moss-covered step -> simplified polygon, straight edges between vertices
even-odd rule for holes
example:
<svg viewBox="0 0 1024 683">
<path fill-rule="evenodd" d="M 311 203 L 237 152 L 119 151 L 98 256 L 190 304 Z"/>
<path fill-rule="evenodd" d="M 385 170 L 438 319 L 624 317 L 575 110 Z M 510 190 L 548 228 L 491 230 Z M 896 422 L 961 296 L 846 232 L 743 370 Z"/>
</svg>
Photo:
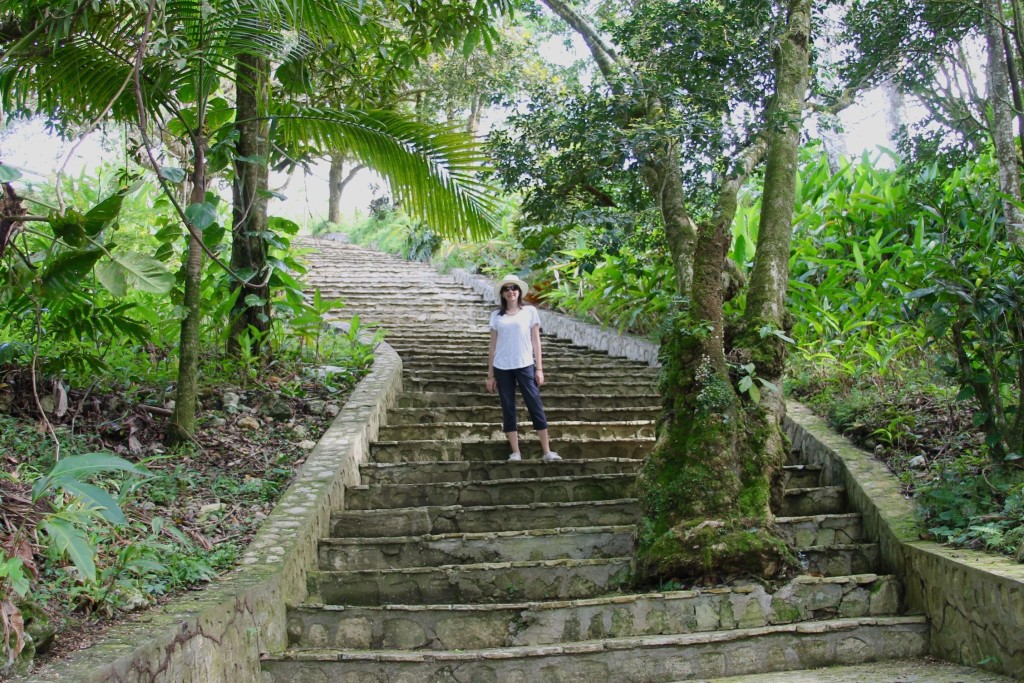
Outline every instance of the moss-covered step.
<svg viewBox="0 0 1024 683">
<path fill-rule="evenodd" d="M 510 561 L 561 559 L 577 557 L 596 558 L 625 556 L 632 553 L 635 525 L 607 527 L 570 527 L 498 532 L 454 533 L 397 537 L 321 539 L 318 549 L 318 568 L 322 570 L 351 570 L 400 568 Z"/>
<path fill-rule="evenodd" d="M 500 423 L 502 419 L 500 408 L 492 395 L 491 405 L 483 406 L 467 406 L 457 405 L 445 407 L 433 406 L 414 408 L 396 408 L 388 412 L 388 425 L 442 423 L 446 421 Z M 550 422 L 561 422 L 571 420 L 597 422 L 643 420 L 656 420 L 662 409 L 657 405 L 646 406 L 630 406 L 615 408 L 593 408 L 585 406 L 553 408 L 545 405 L 546 416 Z M 528 431 L 530 427 L 527 414 L 520 403 L 519 421 L 521 431 Z"/>
<path fill-rule="evenodd" d="M 836 513 L 834 514 L 788 517 L 777 517 L 774 522 L 780 535 L 790 546 L 801 547 L 858 543 L 863 539 L 863 526 L 861 513 Z"/>
<path fill-rule="evenodd" d="M 900 590 L 895 577 L 868 575 L 829 578 L 800 577 L 772 593 L 760 586 L 629 594 L 568 601 L 475 604 L 393 605 L 370 607 L 304 605 L 288 610 L 289 647 L 297 648 L 449 650 L 555 644 L 594 639 L 676 634 L 753 628 L 835 617 L 893 616 L 900 613 Z"/>
<path fill-rule="evenodd" d="M 555 476 L 585 476 L 603 474 L 616 474 L 635 473 L 643 461 L 638 459 L 596 458 L 592 459 L 565 460 L 549 463 L 536 460 L 526 460 L 511 462 L 506 460 L 484 461 L 417 462 L 397 463 L 368 463 L 360 466 L 360 480 L 363 485 L 406 484 L 447 481 L 460 481 L 550 477 Z"/>
<path fill-rule="evenodd" d="M 417 484 L 362 485 L 351 487 L 346 491 L 346 507 L 353 510 L 381 508 L 398 508 L 431 505 L 481 505 L 524 504 L 536 502 L 563 502 L 605 500 L 632 497 L 635 489 L 635 475 L 630 474 L 605 474 L 575 477 L 571 476 L 555 476 L 533 479 L 519 478 L 485 481 L 436 482 Z"/>
<path fill-rule="evenodd" d="M 499 440 L 505 438 L 501 422 L 448 422 L 433 424 L 390 425 L 380 428 L 379 441 L 432 440 L 456 440 L 464 442 Z M 640 438 L 654 438 L 654 420 L 603 422 L 577 421 L 556 422 L 549 419 L 549 434 L 551 439 L 559 441 L 574 440 L 588 440 Z"/>
<path fill-rule="evenodd" d="M 797 548 L 797 557 L 801 562 L 805 573 L 823 576 L 840 576 L 878 571 L 879 549 L 877 543 L 862 543 L 858 544 L 826 545 Z"/>
<path fill-rule="evenodd" d="M 780 673 L 768 673 L 712 679 L 704 683 L 918 683 L 1015 683 L 1013 678 L 969 667 L 961 666 L 933 658 L 874 662 L 867 664 L 830 667 Z"/>
<path fill-rule="evenodd" d="M 311 601 L 327 604 L 362 605 L 429 603 L 490 603 L 514 600 L 557 600 L 594 597 L 617 591 L 629 581 L 631 557 L 587 559 L 570 559 L 488 563 L 380 570 L 338 571 L 312 571 L 306 579 Z"/>
<path fill-rule="evenodd" d="M 454 440 L 380 441 L 371 444 L 371 459 L 376 462 L 390 463 L 449 461 L 490 461 L 507 460 L 510 450 L 506 440 L 502 438 L 487 441 L 463 442 Z M 564 459 L 589 459 L 602 458 L 643 459 L 652 450 L 655 440 L 651 438 L 633 438 L 629 439 L 573 440 L 553 440 L 550 445 Z M 520 432 L 520 444 L 522 457 L 527 460 L 540 458 L 542 454 L 535 435 L 532 431 Z"/>
<path fill-rule="evenodd" d="M 783 499 L 781 509 L 776 511 L 776 515 L 788 517 L 841 513 L 847 511 L 847 500 L 845 488 L 838 486 L 817 486 L 819 487 L 795 488 L 787 489 Z"/>
<path fill-rule="evenodd" d="M 558 645 L 431 651 L 296 650 L 262 662 L 266 683 L 374 681 L 380 683 L 404 681 L 514 681 L 540 683 L 575 681 L 675 681 L 810 668 L 836 664 L 853 665 L 880 659 L 910 659 L 924 656 L 928 649 L 928 626 L 921 617 L 883 617 L 834 620 L 690 634 L 587 640 Z"/>
<path fill-rule="evenodd" d="M 577 382 L 554 375 L 557 379 L 545 382 L 543 389 L 545 405 L 551 397 L 583 394 L 589 401 L 590 396 L 599 396 L 613 394 L 622 398 L 650 396 L 652 392 L 652 385 L 648 382 L 624 383 L 617 381 L 599 380 L 584 382 Z M 426 392 L 449 393 L 472 392 L 479 389 L 483 383 L 482 379 L 477 377 L 468 377 L 464 378 L 434 379 L 427 380 L 414 378 L 403 380 L 403 389 L 408 392 Z"/>
<path fill-rule="evenodd" d="M 644 394 L 628 395 L 621 395 L 616 392 L 601 394 L 592 393 L 585 395 L 579 392 L 580 388 L 576 387 L 573 393 L 553 394 L 546 391 L 542 392 L 545 409 L 552 408 L 572 408 L 578 406 L 586 406 L 590 408 L 615 408 L 640 406 L 660 406 L 660 396 L 652 391 Z M 398 407 L 411 407 L 415 408 L 441 406 L 460 406 L 465 407 L 498 405 L 497 396 L 484 391 L 484 380 L 480 379 L 478 387 L 472 387 L 464 391 L 405 391 L 398 397 Z"/>
<path fill-rule="evenodd" d="M 783 467 L 784 483 L 785 488 L 807 488 L 819 486 L 823 484 L 821 480 L 822 474 L 822 467 L 819 465 L 787 465 Z"/>
<path fill-rule="evenodd" d="M 638 523 L 640 516 L 639 505 L 634 497 L 614 500 L 565 503 L 535 503 L 523 505 L 476 506 L 428 506 L 408 508 L 333 512 L 331 520 L 331 534 L 336 537 L 355 537 L 402 536 L 459 532 L 473 533 L 553 528 L 561 526 L 612 526 Z"/>
</svg>

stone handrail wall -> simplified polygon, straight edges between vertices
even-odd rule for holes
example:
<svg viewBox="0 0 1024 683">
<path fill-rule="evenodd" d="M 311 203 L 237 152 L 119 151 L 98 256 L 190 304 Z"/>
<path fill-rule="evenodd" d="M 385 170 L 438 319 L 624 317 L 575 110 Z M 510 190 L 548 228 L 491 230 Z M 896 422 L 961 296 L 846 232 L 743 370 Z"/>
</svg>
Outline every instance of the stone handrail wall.
<svg viewBox="0 0 1024 683">
<path fill-rule="evenodd" d="M 613 330 L 605 329 L 598 325 L 584 322 L 546 309 L 538 308 L 542 328 L 545 333 L 569 340 L 576 344 L 598 350 L 604 351 L 614 356 L 647 363 L 652 366 L 658 366 L 658 345 L 646 339 L 629 335 L 621 335 Z M 453 269 L 449 274 L 456 282 L 474 291 L 486 302 L 495 304 L 494 291 L 495 282 L 484 276 L 470 273 L 461 269 Z"/>
<path fill-rule="evenodd" d="M 380 343 L 375 350 L 375 362 L 369 374 L 363 378 L 261 528 L 234 573 L 215 582 L 196 595 L 172 599 L 165 607 L 142 614 L 138 621 L 115 626 L 94 645 L 57 664 L 45 667 L 25 680 L 33 682 L 68 681 L 80 683 L 254 683 L 260 680 L 260 655 L 287 647 L 286 606 L 301 602 L 307 595 L 306 573 L 315 566 L 318 539 L 328 535 L 331 510 L 343 508 L 345 487 L 359 484 L 358 465 L 368 459 L 370 441 L 374 439 L 401 390 L 402 374 L 401 358 L 387 343 Z"/>
<path fill-rule="evenodd" d="M 1018 677 L 1024 669 L 1024 565 L 998 555 L 952 548 L 920 539 L 920 527 L 915 518 L 913 501 L 903 497 L 899 482 L 884 464 L 830 429 L 825 422 L 800 404 L 788 403 L 785 428 L 794 446 L 800 449 L 810 463 L 820 463 L 825 469 L 824 479 L 829 483 L 845 486 L 852 505 L 862 513 L 865 535 L 878 540 L 883 567 L 902 579 L 909 609 L 927 614 L 930 622 L 930 646 L 933 655 L 965 665 L 980 666 Z"/>
</svg>

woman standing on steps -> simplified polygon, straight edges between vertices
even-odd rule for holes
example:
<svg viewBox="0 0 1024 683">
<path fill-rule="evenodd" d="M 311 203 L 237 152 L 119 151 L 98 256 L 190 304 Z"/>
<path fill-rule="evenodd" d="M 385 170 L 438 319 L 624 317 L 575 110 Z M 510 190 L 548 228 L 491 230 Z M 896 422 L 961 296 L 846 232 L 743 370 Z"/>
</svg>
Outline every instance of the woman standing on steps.
<svg viewBox="0 0 1024 683">
<path fill-rule="evenodd" d="M 536 308 L 523 304 L 523 297 L 528 290 L 528 284 L 514 275 L 508 275 L 495 286 L 495 295 L 501 307 L 491 313 L 488 373 L 485 387 L 489 393 L 498 392 L 503 418 L 503 429 L 511 449 L 508 461 L 520 461 L 521 457 L 518 440 L 515 390 L 518 385 L 542 448 L 544 462 L 562 460 L 558 454 L 550 450 L 548 427 L 539 391 L 544 382 L 540 335 L 540 321 Z"/>
</svg>

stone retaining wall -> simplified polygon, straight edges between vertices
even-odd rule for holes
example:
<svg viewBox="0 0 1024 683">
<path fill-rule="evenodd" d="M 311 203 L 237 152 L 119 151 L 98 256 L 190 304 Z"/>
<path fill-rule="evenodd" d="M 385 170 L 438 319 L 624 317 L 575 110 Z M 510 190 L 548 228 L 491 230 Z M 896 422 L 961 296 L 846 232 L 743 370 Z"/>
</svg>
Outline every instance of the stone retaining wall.
<svg viewBox="0 0 1024 683">
<path fill-rule="evenodd" d="M 605 329 L 598 325 L 583 322 L 549 310 L 538 308 L 543 331 L 582 346 L 606 352 L 614 356 L 647 363 L 652 366 L 658 366 L 658 345 L 639 337 L 619 334 L 615 331 Z M 460 284 L 474 291 L 486 302 L 495 304 L 494 291 L 495 282 L 484 276 L 469 273 L 461 269 L 454 269 L 449 274 Z"/>
<path fill-rule="evenodd" d="M 809 462 L 823 464 L 827 481 L 846 487 L 851 504 L 862 513 L 865 533 L 879 541 L 884 569 L 900 576 L 905 588 L 907 603 L 912 611 L 924 612 L 930 620 L 931 654 L 958 663 L 987 668 L 1017 677 L 1024 671 L 1024 566 L 1007 558 L 985 553 L 956 549 L 919 539 L 920 528 L 915 519 L 913 502 L 902 495 L 899 482 L 883 463 L 834 432 L 804 405 L 788 403 L 785 428 L 795 447 L 801 449 Z"/>
<path fill-rule="evenodd" d="M 260 654 L 287 647 L 285 606 L 301 602 L 306 594 L 306 572 L 315 566 L 318 539 L 328 536 L 330 513 L 343 506 L 345 488 L 359 483 L 358 465 L 368 459 L 370 444 L 401 390 L 401 359 L 388 344 L 378 344 L 372 370 L 357 387 L 334 422 L 320 440 L 242 558 L 241 567 L 196 595 L 176 598 L 162 608 L 141 614 L 137 621 L 113 627 L 98 643 L 64 661 L 34 673 L 27 681 L 73 681 L 77 683 L 254 683 L 260 679 Z"/>
</svg>

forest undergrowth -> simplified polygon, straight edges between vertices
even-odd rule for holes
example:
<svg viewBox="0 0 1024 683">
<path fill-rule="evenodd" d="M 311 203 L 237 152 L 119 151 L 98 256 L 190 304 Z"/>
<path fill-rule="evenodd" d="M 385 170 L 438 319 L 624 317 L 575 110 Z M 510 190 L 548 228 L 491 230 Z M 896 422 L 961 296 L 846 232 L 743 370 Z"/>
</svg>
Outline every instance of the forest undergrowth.
<svg viewBox="0 0 1024 683">
<path fill-rule="evenodd" d="M 47 381 L 33 390 L 29 370 L 9 365 L 0 367 L 0 533 L 8 559 L 0 578 L 31 583 L 31 590 L 18 604 L 26 651 L 7 675 L 45 664 L 95 641 L 110 625 L 134 617 L 180 593 L 199 589 L 234 568 L 261 525 L 365 371 L 369 356 L 364 348 L 353 355 L 328 357 L 324 360 L 348 369 L 325 377 L 307 363 L 283 361 L 257 371 L 211 353 L 203 360 L 199 423 L 193 442 L 172 448 L 165 445 L 168 386 L 157 381 L 75 387 Z M 54 436 L 60 443 L 61 461 L 98 453 L 119 457 L 137 468 L 141 474 L 114 470 L 99 473 L 89 481 L 112 494 L 124 517 L 115 523 L 70 496 L 39 496 L 40 484 L 55 465 Z M 43 407 L 54 409 L 41 415 L 33 395 L 44 395 Z M 66 539 L 56 537 L 63 524 L 70 531 Z"/>
</svg>

